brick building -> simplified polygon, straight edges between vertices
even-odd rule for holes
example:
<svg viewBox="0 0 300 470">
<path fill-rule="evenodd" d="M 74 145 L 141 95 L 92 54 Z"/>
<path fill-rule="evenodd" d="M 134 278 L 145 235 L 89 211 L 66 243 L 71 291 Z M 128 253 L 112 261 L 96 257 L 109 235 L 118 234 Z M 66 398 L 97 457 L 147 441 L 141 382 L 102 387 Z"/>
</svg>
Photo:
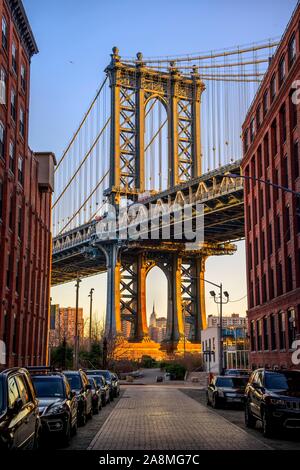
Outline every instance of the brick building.
<svg viewBox="0 0 300 470">
<path fill-rule="evenodd" d="M 62 344 L 64 339 L 68 345 L 73 346 L 74 343 L 75 333 L 76 309 L 71 307 L 62 308 L 57 305 L 51 305 L 50 316 L 51 320 L 50 323 L 50 347 L 56 347 Z M 78 331 L 79 339 L 82 343 L 84 336 L 84 326 L 83 309 L 79 307 L 78 312 Z"/>
<path fill-rule="evenodd" d="M 38 52 L 36 44 L 22 4 L 21 0 L 0 0 L 0 18 L 1 26 L 0 49 L 0 340 L 6 344 L 6 366 L 29 365 L 44 363 L 47 359 L 48 325 L 49 320 L 50 256 L 51 237 L 50 228 L 51 196 L 53 189 L 53 169 L 56 157 L 50 153 L 33 153 L 28 146 L 29 95 L 30 62 L 32 56 Z"/>
<path fill-rule="evenodd" d="M 299 156 L 300 118 L 300 105 L 296 105 L 293 82 L 300 79 L 300 8 L 298 4 L 275 53 L 271 60 L 266 74 L 246 117 L 243 127 L 244 156 L 242 166 L 245 177 L 245 221 L 248 294 L 248 322 L 251 347 L 250 362 L 252 366 L 291 367 L 292 345 L 294 340 L 300 333 L 300 200 L 294 194 L 260 182 L 254 179 L 268 180 L 273 183 L 300 192 Z"/>
</svg>

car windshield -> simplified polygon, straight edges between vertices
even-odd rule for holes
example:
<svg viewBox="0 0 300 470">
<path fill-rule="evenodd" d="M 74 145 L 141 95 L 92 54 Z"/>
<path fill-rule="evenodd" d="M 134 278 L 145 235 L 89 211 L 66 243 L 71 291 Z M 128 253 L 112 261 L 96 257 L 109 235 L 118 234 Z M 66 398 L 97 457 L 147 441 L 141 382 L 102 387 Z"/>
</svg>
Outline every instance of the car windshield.
<svg viewBox="0 0 300 470">
<path fill-rule="evenodd" d="M 300 391 L 300 373 L 290 371 L 290 372 L 267 373 L 265 379 L 265 385 L 267 389 L 277 390 L 294 391 Z"/>
<path fill-rule="evenodd" d="M 72 390 L 81 390 L 82 388 L 81 380 L 80 379 L 79 375 L 75 374 L 70 374 L 66 373 L 65 375 L 69 383 Z"/>
<path fill-rule="evenodd" d="M 246 386 L 248 381 L 247 378 L 237 377 L 230 378 L 228 377 L 219 377 L 216 382 L 216 385 L 219 387 L 235 388 L 244 387 Z"/>
<path fill-rule="evenodd" d="M 88 377 L 89 382 L 93 389 L 94 387 L 95 389 L 95 385 L 94 378 L 92 377 Z"/>
<path fill-rule="evenodd" d="M 111 375 L 109 371 L 104 371 L 106 370 L 102 371 L 102 370 L 98 372 L 107 380 L 111 380 Z"/>
<path fill-rule="evenodd" d="M 43 377 L 32 377 L 32 381 L 33 381 L 38 398 L 53 397 L 64 398 L 64 390 L 63 381 L 61 378 Z"/>
<path fill-rule="evenodd" d="M 5 405 L 4 392 L 4 388 L 3 379 L 4 378 L 0 377 L 0 411 L 1 413 L 4 409 L 5 411 Z"/>
</svg>

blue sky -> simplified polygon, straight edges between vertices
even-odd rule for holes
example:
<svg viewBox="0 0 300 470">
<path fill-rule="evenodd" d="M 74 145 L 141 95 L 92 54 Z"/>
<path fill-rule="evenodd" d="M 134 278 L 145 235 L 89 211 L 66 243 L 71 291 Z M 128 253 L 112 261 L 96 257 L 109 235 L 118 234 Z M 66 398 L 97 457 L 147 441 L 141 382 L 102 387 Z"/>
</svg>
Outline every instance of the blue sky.
<svg viewBox="0 0 300 470">
<path fill-rule="evenodd" d="M 52 150 L 59 156 L 73 134 L 104 76 L 103 71 L 110 59 L 111 47 L 119 46 L 121 56 L 133 56 L 140 50 L 146 56 L 190 53 L 247 44 L 265 39 L 281 36 L 296 4 L 296 0 L 197 0 L 154 0 L 150 1 L 136 0 L 23 0 L 40 52 L 32 59 L 31 76 L 30 143 L 33 150 Z M 234 300 L 246 296 L 244 248 L 241 242 L 237 255 L 229 257 L 210 258 L 207 263 L 206 277 L 216 282 L 222 281 Z M 91 287 L 95 287 L 95 309 L 100 317 L 105 310 L 105 274 L 81 282 L 81 304 L 88 313 L 88 292 Z M 164 315 L 166 307 L 166 283 L 162 276 L 160 283 L 152 283 L 158 274 L 153 271 L 149 276 L 148 311 L 155 299 L 158 313 Z M 74 282 L 69 285 L 52 289 L 53 300 L 64 306 L 75 304 Z M 226 306 L 225 313 L 235 311 L 246 313 L 246 299 Z M 216 313 L 216 307 L 207 297 L 207 313 Z"/>
</svg>

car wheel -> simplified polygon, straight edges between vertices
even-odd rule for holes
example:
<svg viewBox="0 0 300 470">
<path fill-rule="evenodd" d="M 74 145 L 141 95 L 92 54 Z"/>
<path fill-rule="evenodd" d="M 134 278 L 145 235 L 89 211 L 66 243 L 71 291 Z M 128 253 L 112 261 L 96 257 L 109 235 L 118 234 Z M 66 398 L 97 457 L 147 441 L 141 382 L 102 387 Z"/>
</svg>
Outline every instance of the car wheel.
<svg viewBox="0 0 300 470">
<path fill-rule="evenodd" d="M 88 417 L 88 419 L 92 419 L 93 415 L 93 407 L 91 404 L 91 408 L 89 414 L 87 415 Z"/>
<path fill-rule="evenodd" d="M 219 400 L 217 395 L 215 394 L 214 393 L 212 402 L 212 406 L 214 409 L 218 409 L 219 407 Z"/>
<path fill-rule="evenodd" d="M 32 447 L 33 450 L 38 450 L 40 448 L 40 444 L 41 434 L 40 429 L 37 429 L 35 433 L 34 439 Z"/>
<path fill-rule="evenodd" d="M 68 447 L 70 445 L 71 437 L 71 424 L 69 420 L 65 434 L 63 436 L 62 442 L 64 447 Z"/>
<path fill-rule="evenodd" d="M 93 414 L 99 414 L 99 407 L 97 403 L 97 407 L 96 405 L 93 410 Z"/>
<path fill-rule="evenodd" d="M 254 428 L 256 424 L 256 420 L 253 416 L 250 410 L 249 405 L 247 402 L 245 405 L 245 423 L 246 427 L 250 428 Z"/>
<path fill-rule="evenodd" d="M 206 394 L 206 402 L 207 406 L 211 406 L 211 402 L 210 401 L 209 396 L 210 395 Z"/>
<path fill-rule="evenodd" d="M 267 414 L 265 410 L 262 414 L 262 422 L 263 436 L 269 438 L 273 436 L 274 434 L 274 430 L 272 427 L 270 419 Z"/>
<path fill-rule="evenodd" d="M 106 398 L 104 398 L 106 397 L 102 398 L 102 407 L 105 407 L 107 402 L 106 403 Z"/>
<path fill-rule="evenodd" d="M 77 422 L 77 417 L 76 420 L 73 426 L 72 427 L 72 434 L 73 436 L 77 434 L 78 423 Z"/>
<path fill-rule="evenodd" d="M 84 412 L 80 415 L 79 420 L 79 425 L 81 426 L 85 426 L 87 417 L 86 418 L 86 413 Z"/>
</svg>

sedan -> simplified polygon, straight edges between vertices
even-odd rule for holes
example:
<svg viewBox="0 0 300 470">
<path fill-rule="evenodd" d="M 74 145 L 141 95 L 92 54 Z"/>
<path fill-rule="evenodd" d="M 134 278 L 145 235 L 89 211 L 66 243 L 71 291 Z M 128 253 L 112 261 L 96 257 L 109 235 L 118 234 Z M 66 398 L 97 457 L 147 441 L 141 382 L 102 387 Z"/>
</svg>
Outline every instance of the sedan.
<svg viewBox="0 0 300 470">
<path fill-rule="evenodd" d="M 209 385 L 207 391 L 207 405 L 212 405 L 214 409 L 222 406 L 231 404 L 240 405 L 244 404 L 244 394 L 246 386 L 248 382 L 248 377 L 230 376 L 215 376 Z"/>
</svg>

